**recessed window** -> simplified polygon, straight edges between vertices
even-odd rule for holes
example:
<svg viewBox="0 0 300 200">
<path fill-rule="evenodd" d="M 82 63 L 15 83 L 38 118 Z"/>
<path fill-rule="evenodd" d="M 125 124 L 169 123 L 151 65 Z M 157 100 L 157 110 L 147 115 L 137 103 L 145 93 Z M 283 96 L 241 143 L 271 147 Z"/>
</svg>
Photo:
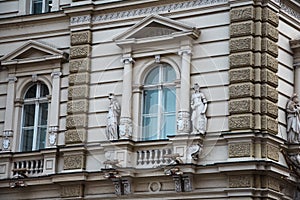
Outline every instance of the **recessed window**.
<svg viewBox="0 0 300 200">
<path fill-rule="evenodd" d="M 38 82 L 30 87 L 25 94 L 24 99 L 22 122 L 21 133 L 22 133 L 21 144 L 21 151 L 30 151 L 37 150 L 45 148 L 46 138 L 47 127 L 48 115 L 48 101 L 47 96 L 49 93 L 48 87 L 44 84 Z"/>
<path fill-rule="evenodd" d="M 50 12 L 52 7 L 52 0 L 31 0 L 31 14 L 38 14 L 43 13 Z"/>
<path fill-rule="evenodd" d="M 152 69 L 147 75 L 144 83 L 143 100 L 143 108 L 142 121 L 143 133 L 142 140 L 166 139 L 168 135 L 175 135 L 176 109 L 176 97 L 175 84 L 176 74 L 174 70 L 170 65 L 166 64 L 160 64 Z"/>
</svg>

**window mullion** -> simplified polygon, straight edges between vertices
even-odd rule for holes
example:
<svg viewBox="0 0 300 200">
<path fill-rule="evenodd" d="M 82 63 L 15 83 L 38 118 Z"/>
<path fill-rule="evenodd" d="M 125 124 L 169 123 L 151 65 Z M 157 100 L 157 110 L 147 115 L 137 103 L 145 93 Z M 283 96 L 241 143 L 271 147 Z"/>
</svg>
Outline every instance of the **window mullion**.
<svg viewBox="0 0 300 200">
<path fill-rule="evenodd" d="M 36 95 L 35 106 L 34 123 L 34 128 L 33 143 L 32 150 L 36 150 L 37 148 L 38 129 L 39 113 L 39 103 L 40 91 L 40 87 L 41 89 L 39 82 L 37 85 Z"/>
</svg>

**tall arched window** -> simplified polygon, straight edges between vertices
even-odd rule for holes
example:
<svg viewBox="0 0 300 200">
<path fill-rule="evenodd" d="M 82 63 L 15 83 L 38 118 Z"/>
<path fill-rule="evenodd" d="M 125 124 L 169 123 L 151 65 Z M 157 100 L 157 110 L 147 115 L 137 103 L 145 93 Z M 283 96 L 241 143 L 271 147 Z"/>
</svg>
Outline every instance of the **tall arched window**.
<svg viewBox="0 0 300 200">
<path fill-rule="evenodd" d="M 143 103 L 143 112 L 142 117 L 143 135 L 142 140 L 166 139 L 168 135 L 175 135 L 176 117 L 176 97 L 175 84 L 176 74 L 174 70 L 170 65 L 166 64 L 159 64 L 148 73 L 144 82 Z"/>
<path fill-rule="evenodd" d="M 45 148 L 46 138 L 47 127 L 48 115 L 48 102 L 47 95 L 49 95 L 49 91 L 47 86 L 41 82 L 37 82 L 28 89 L 25 94 L 24 99 L 22 122 L 21 133 L 22 131 L 21 146 L 21 151 L 28 151 L 37 150 Z"/>
</svg>

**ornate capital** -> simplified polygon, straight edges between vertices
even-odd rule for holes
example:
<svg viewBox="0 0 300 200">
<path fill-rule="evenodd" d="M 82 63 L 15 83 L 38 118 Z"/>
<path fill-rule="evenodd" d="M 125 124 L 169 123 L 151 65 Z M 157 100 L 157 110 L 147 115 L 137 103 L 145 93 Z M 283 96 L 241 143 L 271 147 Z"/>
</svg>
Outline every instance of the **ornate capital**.
<svg viewBox="0 0 300 200">
<path fill-rule="evenodd" d="M 123 57 L 121 61 L 125 64 L 134 63 L 134 61 L 132 57 Z"/>
<path fill-rule="evenodd" d="M 14 76 L 9 76 L 7 80 L 9 83 L 13 83 L 17 81 L 17 78 Z"/>
<path fill-rule="evenodd" d="M 181 56 L 185 54 L 186 55 L 192 55 L 192 50 L 190 49 L 183 49 L 179 51 L 178 54 L 179 55 Z"/>
<path fill-rule="evenodd" d="M 63 74 L 60 72 L 52 72 L 51 75 L 52 78 L 54 79 L 58 78 Z"/>
</svg>

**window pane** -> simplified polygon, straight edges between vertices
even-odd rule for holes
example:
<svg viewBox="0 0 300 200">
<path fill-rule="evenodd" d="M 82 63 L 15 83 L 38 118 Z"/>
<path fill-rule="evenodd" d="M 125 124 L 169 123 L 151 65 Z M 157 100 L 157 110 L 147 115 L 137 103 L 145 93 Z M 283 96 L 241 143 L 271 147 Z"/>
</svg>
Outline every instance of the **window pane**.
<svg viewBox="0 0 300 200">
<path fill-rule="evenodd" d="M 48 109 L 48 103 L 41 103 L 39 109 L 39 120 L 38 125 L 47 125 Z"/>
<path fill-rule="evenodd" d="M 145 82 L 146 85 L 149 85 L 159 83 L 159 67 L 155 67 L 157 68 L 152 69 L 147 76 Z"/>
<path fill-rule="evenodd" d="M 34 122 L 35 108 L 35 104 L 30 104 L 28 105 L 24 105 L 23 118 L 24 122 L 23 120 L 23 127 L 27 127 L 34 126 Z"/>
<path fill-rule="evenodd" d="M 158 90 L 145 90 L 144 93 L 144 106 L 143 113 L 146 114 L 153 113 L 157 113 L 158 111 Z"/>
<path fill-rule="evenodd" d="M 42 13 L 43 0 L 33 0 L 32 5 L 32 14 L 38 14 Z"/>
<path fill-rule="evenodd" d="M 49 91 L 47 86 L 45 84 L 41 84 L 40 88 L 41 86 L 40 91 L 40 97 L 47 97 L 45 96 L 49 95 Z"/>
<path fill-rule="evenodd" d="M 175 88 L 164 88 L 163 91 L 163 98 L 164 112 L 175 112 L 176 110 L 176 99 Z"/>
<path fill-rule="evenodd" d="M 144 115 L 143 120 L 143 136 L 142 140 L 152 140 L 157 139 L 157 117 L 145 117 Z"/>
<path fill-rule="evenodd" d="M 176 78 L 176 74 L 174 69 L 170 66 L 166 65 L 167 66 L 163 67 L 163 81 L 166 82 L 173 82 Z"/>
<path fill-rule="evenodd" d="M 34 98 L 36 98 L 36 93 L 37 85 L 36 84 L 32 86 L 31 86 L 27 92 L 26 91 L 25 99 Z"/>
<path fill-rule="evenodd" d="M 38 130 L 37 137 L 38 135 L 36 147 L 37 149 L 41 149 L 45 148 L 46 136 L 46 132 L 47 128 L 45 127 L 39 127 Z"/>
<path fill-rule="evenodd" d="M 162 139 L 168 138 L 167 137 L 167 135 L 175 135 L 175 124 L 176 120 L 175 117 L 175 113 L 173 114 L 169 114 L 164 116 L 163 127 L 161 138 Z"/>
<path fill-rule="evenodd" d="M 21 146 L 22 151 L 30 151 L 32 150 L 33 134 L 33 129 L 23 129 L 22 140 L 22 148 Z"/>
</svg>

